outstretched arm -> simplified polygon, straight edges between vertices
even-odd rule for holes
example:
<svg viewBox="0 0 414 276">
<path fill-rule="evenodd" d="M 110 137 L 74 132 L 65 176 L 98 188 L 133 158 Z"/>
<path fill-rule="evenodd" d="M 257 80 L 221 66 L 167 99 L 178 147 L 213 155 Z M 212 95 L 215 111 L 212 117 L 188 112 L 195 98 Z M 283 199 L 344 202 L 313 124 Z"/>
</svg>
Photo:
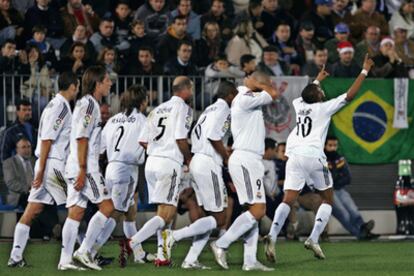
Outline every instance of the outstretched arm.
<svg viewBox="0 0 414 276">
<path fill-rule="evenodd" d="M 352 85 L 349 89 L 347 93 L 346 100 L 349 101 L 353 100 L 360 88 L 368 73 L 374 64 L 373 60 L 368 57 L 368 53 L 367 55 L 366 53 L 363 65 L 363 69 Z"/>
</svg>

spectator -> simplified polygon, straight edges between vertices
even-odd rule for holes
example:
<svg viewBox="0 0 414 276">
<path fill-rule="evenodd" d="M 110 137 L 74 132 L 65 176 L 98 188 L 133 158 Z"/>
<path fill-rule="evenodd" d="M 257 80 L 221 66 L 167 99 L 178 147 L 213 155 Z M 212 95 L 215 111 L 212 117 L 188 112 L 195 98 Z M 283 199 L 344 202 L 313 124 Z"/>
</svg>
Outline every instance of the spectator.
<svg viewBox="0 0 414 276">
<path fill-rule="evenodd" d="M 340 23 L 335 26 L 334 33 L 335 31 L 335 37 L 329 40 L 325 43 L 325 47 L 328 51 L 328 62 L 332 64 L 338 61 L 339 59 L 338 50 L 337 52 L 338 43 L 342 42 L 349 41 L 350 31 L 348 27 L 345 23 Z"/>
<path fill-rule="evenodd" d="M 321 70 L 324 65 L 325 65 L 325 71 L 326 71 L 331 74 L 332 72 L 332 68 L 331 64 L 327 63 L 328 57 L 328 52 L 326 48 L 319 48 L 315 49 L 314 54 L 313 61 L 309 62 L 303 67 L 302 72 L 303 75 L 306 75 L 312 78 L 315 78 Z"/>
<path fill-rule="evenodd" d="M 270 138 L 265 138 L 265 151 L 263 156 L 263 160 L 262 160 L 265 172 L 264 175 L 263 182 L 266 198 L 275 199 L 279 191 L 278 184 L 277 186 L 277 181 L 276 166 L 274 161 L 277 156 L 276 145 L 276 141 Z"/>
<path fill-rule="evenodd" d="M 247 9 L 249 4 L 249 0 L 232 0 L 235 12 L 237 13 L 239 12 Z"/>
<path fill-rule="evenodd" d="M 221 33 L 221 37 L 226 41 L 227 41 L 231 38 L 232 34 L 232 23 L 230 18 L 225 14 L 224 1 L 222 0 L 213 0 L 211 4 L 211 7 L 209 12 L 201 16 L 200 20 L 201 28 L 203 31 L 206 23 L 211 22 L 217 22 L 218 26 L 220 26 Z"/>
<path fill-rule="evenodd" d="M 344 23 L 349 24 L 352 20 L 352 15 L 349 6 L 349 0 L 333 0 L 332 13 L 331 13 L 333 24 L 336 25 L 340 23 Z"/>
<path fill-rule="evenodd" d="M 162 75 L 163 71 L 160 65 L 154 61 L 154 53 L 152 48 L 148 46 L 142 46 L 138 51 L 138 53 L 134 60 L 131 59 L 131 63 L 125 67 L 125 74 L 134 75 L 141 75 L 145 76 L 158 75 Z"/>
<path fill-rule="evenodd" d="M 376 26 L 369 26 L 366 31 L 364 35 L 365 39 L 360 42 L 356 45 L 355 59 L 358 65 L 362 66 L 365 56 L 366 53 L 368 53 L 370 57 L 374 57 L 378 55 L 380 52 L 380 28 Z"/>
<path fill-rule="evenodd" d="M 187 24 L 187 33 L 195 40 L 199 39 L 201 34 L 200 25 L 200 15 L 197 14 L 191 10 L 191 0 L 179 0 L 179 3 L 176 9 L 171 12 L 169 16 L 169 20 L 172 21 L 175 17 L 180 16 L 184 16 L 182 17 L 186 18 Z"/>
<path fill-rule="evenodd" d="M 64 34 L 67 38 L 71 37 L 75 30 L 78 25 L 84 25 L 86 29 L 86 34 L 89 38 L 98 28 L 100 20 L 99 16 L 93 11 L 90 5 L 83 5 L 81 0 L 68 0 L 67 5 L 63 8 L 61 12 L 61 16 L 63 21 L 64 29 Z"/>
<path fill-rule="evenodd" d="M 262 49 L 269 45 L 266 41 L 253 27 L 252 22 L 248 20 L 243 20 L 235 27 L 234 31 L 235 35 L 228 43 L 226 47 L 225 52 L 227 56 L 230 63 L 240 66 L 240 57 L 245 54 L 253 54 L 256 58 L 256 62 L 259 62 L 262 56 Z"/>
<path fill-rule="evenodd" d="M 370 72 L 373 77 L 382 78 L 408 78 L 408 72 L 402 60 L 398 55 L 395 50 L 395 43 L 390 37 L 386 37 L 381 40 L 380 47 L 380 54 L 373 58 L 375 64 Z"/>
<path fill-rule="evenodd" d="M 354 56 L 354 49 L 351 43 L 347 41 L 338 43 L 338 48 L 337 48 L 339 55 L 339 60 L 333 65 L 332 72 L 332 77 L 349 78 L 353 78 L 358 76 L 362 68 L 357 64 L 353 58 Z"/>
<path fill-rule="evenodd" d="M 296 44 L 295 46 L 298 53 L 298 58 L 300 66 L 301 65 L 303 65 L 309 62 L 313 61 L 314 50 L 315 51 L 317 47 L 314 41 L 314 33 L 315 35 L 314 29 L 315 29 L 312 23 L 313 22 L 309 22 L 305 21 L 303 22 L 302 22 L 299 28 L 299 34 L 296 40 Z"/>
<path fill-rule="evenodd" d="M 4 179 L 6 185 L 8 189 L 8 193 L 6 201 L 7 205 L 18 206 L 24 206 L 28 203 L 26 203 L 33 179 L 33 175 L 34 159 L 32 155 L 32 147 L 30 141 L 23 137 L 21 137 L 17 142 L 15 146 L 16 150 L 16 154 L 3 161 L 3 165 Z"/>
<path fill-rule="evenodd" d="M 274 33 L 268 41 L 269 45 L 274 45 L 278 50 L 279 54 L 279 58 L 285 62 L 291 69 L 293 74 L 298 75 L 300 71 L 299 61 L 299 57 L 297 52 L 291 39 L 291 31 L 290 26 L 286 23 L 280 23 L 276 28 Z"/>
<path fill-rule="evenodd" d="M 157 46 L 158 51 L 158 62 L 163 65 L 169 58 L 176 55 L 180 42 L 184 40 L 188 41 L 192 41 L 190 36 L 187 33 L 187 21 L 185 16 L 179 15 L 173 19 L 170 26 L 165 34 L 161 36 L 159 42 Z"/>
<path fill-rule="evenodd" d="M 247 21 L 251 21 L 254 28 L 256 30 L 263 28 L 264 24 L 261 18 L 261 15 L 263 11 L 262 0 L 250 0 L 249 3 L 248 9 L 240 11 L 236 16 L 233 24 L 236 25 L 240 22 L 247 20 Z"/>
<path fill-rule="evenodd" d="M 355 41 L 360 41 L 363 37 L 363 32 L 370 26 L 375 26 L 379 27 L 383 35 L 388 35 L 389 31 L 388 24 L 384 16 L 375 10 L 376 6 L 376 0 L 362 0 L 361 6 L 355 14 L 354 14 L 350 23 L 350 27 L 352 36 Z"/>
<path fill-rule="evenodd" d="M 290 69 L 283 60 L 279 60 L 279 54 L 278 49 L 274 46 L 268 46 L 263 49 L 263 54 L 262 61 L 258 64 L 257 69 L 258 70 L 272 76 L 283 76 L 290 75 Z"/>
<path fill-rule="evenodd" d="M 24 15 L 28 9 L 34 5 L 35 4 L 35 0 L 12 0 L 11 3 L 12 7 L 18 11 L 22 15 Z"/>
<path fill-rule="evenodd" d="M 124 0 L 122 0 L 117 3 L 115 10 L 115 14 L 113 18 L 115 27 L 115 32 L 114 32 L 117 37 L 118 41 L 122 41 L 127 40 L 132 20 L 131 16 L 130 18 L 131 13 L 131 9 L 130 9 L 128 1 Z"/>
<path fill-rule="evenodd" d="M 23 74 L 27 74 L 31 71 L 28 65 L 27 55 L 25 51 L 20 51 L 16 50 L 16 42 L 13 40 L 6 40 L 2 45 L 1 49 L 0 62 L 0 73 L 12 74 L 17 73 Z"/>
<path fill-rule="evenodd" d="M 322 46 L 326 41 L 333 37 L 333 31 L 334 27 L 331 15 L 332 4 L 332 0 L 315 0 L 316 7 L 310 11 L 305 13 L 303 16 L 302 21 L 311 21 L 315 28 L 315 35 L 316 41 L 319 45 L 317 46 Z"/>
<path fill-rule="evenodd" d="M 45 61 L 50 68 L 56 68 L 57 64 L 57 59 L 55 54 L 55 50 L 52 45 L 48 42 L 46 40 L 46 34 L 47 30 L 42 26 L 34 26 L 32 30 L 33 35 L 31 39 L 27 41 L 27 45 L 33 45 L 37 46 L 43 56 L 45 60 Z"/>
<path fill-rule="evenodd" d="M 258 30 L 262 35 L 265 39 L 269 39 L 272 36 L 275 29 L 279 24 L 283 22 L 289 26 L 291 30 L 294 30 L 296 25 L 295 20 L 288 12 L 279 6 L 278 0 L 263 0 L 262 3 L 263 7 L 263 11 L 261 15 L 261 18 L 264 24 L 262 28 L 258 29 Z"/>
<path fill-rule="evenodd" d="M 377 238 L 380 235 L 372 234 L 371 231 L 376 223 L 372 220 L 365 223 L 356 205 L 348 191 L 344 188 L 351 183 L 351 177 L 347 162 L 344 157 L 337 153 L 338 143 L 337 137 L 327 137 L 324 150 L 327 157 L 328 166 L 332 175 L 334 192 L 334 203 L 332 207 L 332 214 L 350 233 L 360 239 L 370 239 Z"/>
<path fill-rule="evenodd" d="M 188 41 L 182 41 L 179 45 L 177 51 L 176 56 L 172 58 L 165 64 L 164 69 L 164 74 L 179 76 L 177 75 L 189 76 L 193 76 L 197 75 L 197 69 L 191 61 L 192 49 L 192 43 Z"/>
<path fill-rule="evenodd" d="M 215 58 L 213 63 L 209 64 L 205 70 L 205 90 L 215 95 L 219 86 L 221 79 L 233 78 L 237 78 L 241 76 L 238 68 L 237 68 L 229 63 L 225 55 L 219 55 L 215 57 Z"/>
<path fill-rule="evenodd" d="M 116 81 L 118 77 L 118 73 L 120 72 L 120 64 L 118 63 L 116 49 L 110 46 L 105 46 L 101 51 L 98 56 L 97 63 L 105 67 L 106 70 L 109 75 L 111 80 L 114 82 Z"/>
<path fill-rule="evenodd" d="M 55 49 L 59 49 L 64 42 L 63 33 L 63 22 L 58 11 L 55 7 L 49 5 L 50 0 L 36 0 L 36 4 L 29 8 L 26 13 L 24 22 L 25 34 L 26 39 L 30 38 L 32 33 L 31 32 L 33 26 L 43 26 L 47 31 L 46 35 L 49 40 L 52 44 Z"/>
<path fill-rule="evenodd" d="M 414 41 L 408 39 L 407 35 L 408 31 L 403 27 L 395 26 L 394 32 L 395 50 L 398 56 L 401 57 L 402 61 L 405 65 L 410 67 L 414 67 Z"/>
<path fill-rule="evenodd" d="M 197 66 L 201 67 L 205 67 L 211 63 L 212 63 L 216 56 L 224 52 L 224 46 L 221 39 L 220 32 L 220 28 L 218 22 L 211 22 L 207 22 L 204 26 L 201 38 L 195 42 L 195 58 Z"/>
<path fill-rule="evenodd" d="M 406 29 L 407 31 L 407 37 L 411 39 L 414 39 L 414 1 L 412 0 L 403 0 L 399 9 L 399 10 L 394 12 L 389 23 L 389 28 L 390 30 L 394 30 L 396 26 L 402 27 Z"/>
<path fill-rule="evenodd" d="M 16 145 L 18 141 L 22 138 L 26 138 L 32 145 L 36 143 L 37 135 L 37 131 L 31 123 L 32 115 L 32 107 L 30 101 L 23 99 L 19 99 L 16 104 L 16 110 L 17 120 L 9 127 L 5 131 L 1 146 L 1 160 L 3 161 L 11 157 L 16 154 Z"/>
<path fill-rule="evenodd" d="M 100 105 L 100 112 L 101 116 L 102 128 L 104 127 L 111 116 L 110 105 L 104 102 Z"/>
<path fill-rule="evenodd" d="M 145 30 L 147 31 L 148 35 L 154 38 L 158 37 L 166 31 L 168 26 L 168 7 L 165 3 L 165 0 L 148 0 L 145 4 L 140 7 L 135 14 L 134 19 L 143 21 L 145 24 Z"/>
<path fill-rule="evenodd" d="M 137 57 L 139 49 L 144 46 L 150 46 L 154 44 L 153 39 L 150 38 L 145 32 L 145 25 L 143 21 L 139 20 L 134 20 L 131 24 L 131 34 L 128 38 L 128 42 L 130 45 L 129 52 L 128 56 L 133 59 Z"/>
<path fill-rule="evenodd" d="M 126 51 L 130 47 L 129 43 L 125 40 L 123 41 L 119 40 L 114 31 L 114 21 L 110 18 L 103 18 L 99 25 L 99 31 L 94 33 L 90 38 L 90 40 L 94 46 L 97 53 L 101 52 L 102 49 L 106 46 L 111 46 L 115 48 L 119 51 Z"/>
<path fill-rule="evenodd" d="M 90 66 L 90 64 L 86 56 L 86 52 L 84 43 L 79 42 L 74 42 L 70 50 L 69 55 L 65 57 L 60 61 L 59 72 L 61 73 L 67 71 L 71 71 L 76 74 L 78 75 L 82 75 L 86 69 Z"/>
<path fill-rule="evenodd" d="M 92 61 L 96 60 L 96 56 L 97 56 L 94 45 L 92 43 L 88 38 L 86 34 L 86 29 L 84 25 L 78 25 L 75 29 L 74 33 L 73 33 L 72 37 L 66 39 L 66 41 L 65 41 L 60 49 L 60 57 L 63 58 L 69 55 L 70 54 L 70 50 L 72 46 L 75 42 L 79 42 L 85 45 L 85 55 L 87 60 Z"/>
<path fill-rule="evenodd" d="M 241 72 L 240 77 L 243 78 L 249 76 L 255 71 L 256 71 L 257 64 L 255 58 L 255 56 L 249 54 L 245 54 L 240 57 L 240 66 Z"/>
<path fill-rule="evenodd" d="M 22 39 L 24 28 L 24 22 L 23 18 L 18 11 L 10 6 L 10 0 L 0 0 L 0 44 L 2 44 L 9 39 L 19 41 Z"/>
</svg>

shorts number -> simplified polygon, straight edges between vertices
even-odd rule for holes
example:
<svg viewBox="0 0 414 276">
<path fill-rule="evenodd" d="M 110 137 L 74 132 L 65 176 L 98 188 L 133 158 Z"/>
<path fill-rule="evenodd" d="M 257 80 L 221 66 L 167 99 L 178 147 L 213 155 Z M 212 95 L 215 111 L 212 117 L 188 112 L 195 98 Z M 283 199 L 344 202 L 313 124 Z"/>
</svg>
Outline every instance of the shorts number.
<svg viewBox="0 0 414 276">
<path fill-rule="evenodd" d="M 302 123 L 301 117 L 298 117 L 297 126 L 297 131 L 296 135 L 298 135 L 298 137 L 301 133 L 303 137 L 305 137 L 309 135 L 311 131 L 312 127 L 312 119 L 309 117 L 307 115 Z"/>
<path fill-rule="evenodd" d="M 204 117 L 195 127 L 194 131 L 197 138 L 198 139 L 200 139 L 201 135 L 201 125 L 205 122 L 206 118 L 206 116 L 204 116 Z"/>
<path fill-rule="evenodd" d="M 121 139 L 124 134 L 124 128 L 125 127 L 121 126 L 116 130 L 117 134 L 119 131 L 119 134 L 117 142 L 114 149 L 115 152 L 119 152 L 121 150 L 118 147 Z"/>
<path fill-rule="evenodd" d="M 259 178 L 256 182 L 256 184 L 258 188 L 258 190 L 260 190 L 262 183 L 262 182 Z"/>
<path fill-rule="evenodd" d="M 161 128 L 161 132 L 154 138 L 154 141 L 157 141 L 161 139 L 165 132 L 166 127 L 163 121 L 168 117 L 161 117 L 160 119 L 159 117 L 158 125 L 157 127 Z"/>
</svg>

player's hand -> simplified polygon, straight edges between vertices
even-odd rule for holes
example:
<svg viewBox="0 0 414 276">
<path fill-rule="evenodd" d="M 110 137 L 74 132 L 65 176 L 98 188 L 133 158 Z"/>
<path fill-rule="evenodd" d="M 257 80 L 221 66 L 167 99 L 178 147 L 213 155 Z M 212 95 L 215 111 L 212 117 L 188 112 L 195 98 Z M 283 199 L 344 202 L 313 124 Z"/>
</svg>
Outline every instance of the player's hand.
<svg viewBox="0 0 414 276">
<path fill-rule="evenodd" d="M 81 191 L 85 185 L 86 174 L 86 170 L 81 170 L 79 173 L 74 185 L 74 189 L 77 191 Z"/>
<path fill-rule="evenodd" d="M 365 56 L 365 58 L 363 64 L 363 69 L 368 70 L 366 71 L 370 71 L 370 70 L 374 64 L 373 60 L 370 58 L 369 57 L 367 53 Z"/>
<path fill-rule="evenodd" d="M 33 181 L 32 182 L 32 187 L 36 189 L 40 187 L 42 185 L 43 181 L 44 174 L 43 176 L 43 171 L 38 171 Z"/>
<path fill-rule="evenodd" d="M 320 83 L 322 81 L 329 76 L 329 74 L 325 69 L 325 63 L 322 67 L 321 71 L 318 74 L 316 78 L 316 81 L 317 79 Z"/>
</svg>

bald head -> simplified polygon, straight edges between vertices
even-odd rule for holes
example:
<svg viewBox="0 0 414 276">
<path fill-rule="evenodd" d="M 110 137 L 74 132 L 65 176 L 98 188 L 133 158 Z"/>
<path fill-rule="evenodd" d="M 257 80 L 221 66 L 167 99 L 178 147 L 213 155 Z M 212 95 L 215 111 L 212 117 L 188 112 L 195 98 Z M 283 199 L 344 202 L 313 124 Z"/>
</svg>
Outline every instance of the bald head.
<svg viewBox="0 0 414 276">
<path fill-rule="evenodd" d="M 253 78 L 258 82 L 265 85 L 271 85 L 271 79 L 269 75 L 263 72 L 259 71 L 255 71 L 251 76 Z"/>
<path fill-rule="evenodd" d="M 192 93 L 193 83 L 190 78 L 189 78 L 185 76 L 179 76 L 174 79 L 172 89 L 173 94 L 182 98 L 186 101 L 190 99 L 192 97 Z"/>
</svg>

